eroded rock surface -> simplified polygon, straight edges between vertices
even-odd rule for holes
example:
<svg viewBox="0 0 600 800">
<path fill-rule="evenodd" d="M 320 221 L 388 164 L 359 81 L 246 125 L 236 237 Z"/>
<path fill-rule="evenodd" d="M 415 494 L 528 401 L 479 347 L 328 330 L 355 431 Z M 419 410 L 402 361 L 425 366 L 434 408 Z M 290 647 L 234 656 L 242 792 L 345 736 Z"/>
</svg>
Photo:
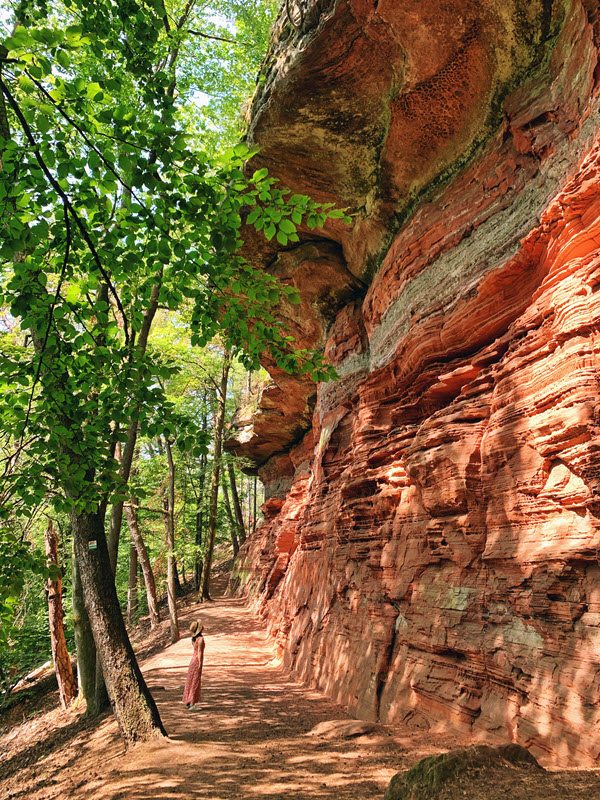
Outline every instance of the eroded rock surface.
<svg viewBox="0 0 600 800">
<path fill-rule="evenodd" d="M 434 726 L 498 735 L 527 746 L 545 764 L 598 764 L 600 752 L 600 567 L 598 562 L 600 455 L 600 144 L 598 110 L 598 2 L 472 2 L 468 0 L 315 0 L 282 16 L 256 99 L 249 136 L 262 147 L 258 158 L 293 189 L 352 207 L 357 224 L 345 230 L 332 223 L 319 241 L 307 230 L 296 253 L 264 254 L 265 267 L 296 283 L 303 298 L 301 313 L 290 319 L 298 340 L 325 349 L 340 379 L 318 387 L 277 373 L 253 426 L 247 425 L 243 453 L 253 456 L 267 487 L 266 522 L 245 548 L 239 576 L 257 609 L 265 615 L 287 665 L 363 719 L 393 723 L 418 714 Z"/>
</svg>

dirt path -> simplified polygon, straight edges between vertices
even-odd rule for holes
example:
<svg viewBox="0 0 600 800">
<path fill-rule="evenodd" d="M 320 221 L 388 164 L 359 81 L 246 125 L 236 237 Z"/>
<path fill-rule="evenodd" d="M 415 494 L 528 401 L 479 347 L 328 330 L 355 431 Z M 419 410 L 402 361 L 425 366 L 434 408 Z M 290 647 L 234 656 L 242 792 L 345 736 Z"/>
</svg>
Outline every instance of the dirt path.
<svg viewBox="0 0 600 800">
<path fill-rule="evenodd" d="M 471 742 L 434 735 L 430 732 L 377 726 L 363 735 L 351 736 L 353 723 L 341 708 L 286 676 L 273 658 L 274 653 L 262 627 L 239 600 L 220 599 L 208 605 L 187 607 L 180 612 L 184 638 L 143 662 L 142 668 L 156 701 L 169 736 L 124 752 L 112 716 L 107 716 L 98 724 L 82 720 L 81 711 L 73 710 L 65 714 L 56 709 L 38 713 L 0 738 L 0 800 L 134 800 L 192 798 L 211 800 L 316 800 L 381 800 L 391 776 L 425 756 Z M 597 774 L 527 775 L 519 791 L 513 774 L 506 774 L 481 787 L 470 787 L 456 796 L 484 799 L 599 798 Z M 200 614 L 204 620 L 206 648 L 201 712 L 188 712 L 180 701 L 192 648 L 188 624 Z M 320 733 L 310 733 L 318 724 Z M 1 746 L 10 748 L 2 756 Z"/>
<path fill-rule="evenodd" d="M 169 735 L 169 742 L 144 745 L 108 764 L 98 777 L 73 791 L 68 798 L 169 798 L 180 797 L 225 800 L 244 798 L 327 798 L 365 800 L 380 797 L 397 768 L 396 746 L 387 734 L 371 734 L 353 740 L 307 735 L 319 722 L 349 719 L 341 709 L 286 677 L 273 659 L 273 651 L 266 639 L 264 629 L 249 613 L 240 600 L 218 600 L 199 609 L 205 624 L 206 647 L 201 712 L 188 712 L 180 701 L 191 651 L 189 635 L 146 662 L 142 667 Z M 182 631 L 199 614 L 196 607 L 182 614 Z"/>
</svg>

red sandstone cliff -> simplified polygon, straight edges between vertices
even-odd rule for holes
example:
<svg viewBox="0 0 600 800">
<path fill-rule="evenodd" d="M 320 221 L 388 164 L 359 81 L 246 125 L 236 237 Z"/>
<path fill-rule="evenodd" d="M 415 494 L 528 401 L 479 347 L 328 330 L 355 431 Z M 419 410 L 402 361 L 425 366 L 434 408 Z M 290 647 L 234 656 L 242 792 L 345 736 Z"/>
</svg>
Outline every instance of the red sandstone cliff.
<svg viewBox="0 0 600 800">
<path fill-rule="evenodd" d="M 317 237 L 307 231 L 294 252 L 263 251 L 254 257 L 301 291 L 303 305 L 281 310 L 302 343 L 324 348 L 339 373 L 339 381 L 318 386 L 273 372 L 275 383 L 265 392 L 254 423 L 240 429 L 229 447 L 254 458 L 267 489 L 266 522 L 245 548 L 237 576 L 277 638 L 286 665 L 362 717 L 389 722 L 421 714 L 432 724 L 492 733 L 524 744 L 547 763 L 600 763 L 600 438 L 600 128 L 598 95 L 600 30 L 597 0 L 309 0 L 279 22 L 252 111 L 250 139 L 261 144 L 260 161 L 292 188 L 353 208 L 356 222 L 350 229 L 333 225 Z"/>
</svg>

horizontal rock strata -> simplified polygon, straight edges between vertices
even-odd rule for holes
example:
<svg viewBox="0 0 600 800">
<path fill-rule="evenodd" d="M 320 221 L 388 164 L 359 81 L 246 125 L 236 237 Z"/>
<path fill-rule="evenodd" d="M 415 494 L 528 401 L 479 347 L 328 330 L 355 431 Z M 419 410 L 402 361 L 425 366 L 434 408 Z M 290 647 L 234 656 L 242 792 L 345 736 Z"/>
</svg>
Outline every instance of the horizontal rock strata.
<svg viewBox="0 0 600 800">
<path fill-rule="evenodd" d="M 267 166 L 293 189 L 352 207 L 356 223 L 346 230 L 333 223 L 319 236 L 304 230 L 297 251 L 269 256 L 264 266 L 298 287 L 304 303 L 295 318 L 282 309 L 301 345 L 323 347 L 340 379 L 317 386 L 272 371 L 273 379 L 253 423 L 242 425 L 229 448 L 253 458 L 267 487 L 266 522 L 244 548 L 238 577 L 275 637 L 286 666 L 362 718 L 392 723 L 418 716 L 435 726 L 503 736 L 526 746 L 545 764 L 598 764 L 600 753 L 600 567 L 598 562 L 600 457 L 600 143 L 598 113 L 598 4 L 595 0 L 513 3 L 412 0 L 322 0 L 294 6 L 281 18 L 253 109 L 250 137 L 262 146 L 256 163 Z"/>
</svg>

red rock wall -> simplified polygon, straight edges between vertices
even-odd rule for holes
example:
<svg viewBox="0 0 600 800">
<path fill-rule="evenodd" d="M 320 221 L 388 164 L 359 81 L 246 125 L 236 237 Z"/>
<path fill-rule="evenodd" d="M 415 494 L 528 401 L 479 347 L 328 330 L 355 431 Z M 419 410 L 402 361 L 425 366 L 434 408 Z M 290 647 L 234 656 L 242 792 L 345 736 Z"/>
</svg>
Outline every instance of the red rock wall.
<svg viewBox="0 0 600 800">
<path fill-rule="evenodd" d="M 502 99 L 501 121 L 463 166 L 421 195 L 395 234 L 387 240 L 365 296 L 344 297 L 323 323 L 326 352 L 337 368 L 340 380 L 318 386 L 311 429 L 288 450 L 259 450 L 265 434 L 255 435 L 261 476 L 267 485 L 266 522 L 247 545 L 237 575 L 277 641 L 286 665 L 362 718 L 394 722 L 418 716 L 437 726 L 496 735 L 524 744 L 547 764 L 598 764 L 600 759 L 600 437 L 600 144 L 597 96 L 596 2 L 568 2 L 543 61 L 522 72 Z M 410 148 L 424 159 L 423 130 L 410 95 L 397 95 L 390 113 L 406 117 L 381 150 L 382 175 Z M 329 230 L 327 236 L 341 242 L 352 266 L 368 229 L 382 231 L 364 206 L 352 233 Z M 453 113 L 481 81 L 482 56 L 466 58 L 464 41 L 460 63 L 471 77 L 461 81 Z M 409 14 L 386 21 L 400 32 L 417 22 Z M 380 183 L 381 208 L 389 208 L 397 189 L 386 194 Z M 275 162 L 276 144 L 270 143 L 265 158 Z M 444 93 L 452 92 L 453 81 L 445 74 Z M 470 126 L 481 98 L 467 112 Z M 337 3 L 349 12 L 360 4 Z M 427 62 L 434 76 L 442 65 Z"/>
</svg>

